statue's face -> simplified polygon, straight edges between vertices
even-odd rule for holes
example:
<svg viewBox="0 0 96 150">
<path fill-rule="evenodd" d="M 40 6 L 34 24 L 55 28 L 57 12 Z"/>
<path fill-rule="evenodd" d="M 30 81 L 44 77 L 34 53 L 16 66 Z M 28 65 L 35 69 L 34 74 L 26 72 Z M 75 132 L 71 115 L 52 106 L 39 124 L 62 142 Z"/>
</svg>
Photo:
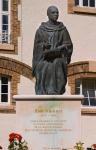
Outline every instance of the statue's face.
<svg viewBox="0 0 96 150">
<path fill-rule="evenodd" d="M 57 21 L 57 20 L 59 16 L 59 12 L 57 8 L 55 7 L 51 7 L 48 12 L 48 16 L 49 20 L 56 21 Z"/>
</svg>

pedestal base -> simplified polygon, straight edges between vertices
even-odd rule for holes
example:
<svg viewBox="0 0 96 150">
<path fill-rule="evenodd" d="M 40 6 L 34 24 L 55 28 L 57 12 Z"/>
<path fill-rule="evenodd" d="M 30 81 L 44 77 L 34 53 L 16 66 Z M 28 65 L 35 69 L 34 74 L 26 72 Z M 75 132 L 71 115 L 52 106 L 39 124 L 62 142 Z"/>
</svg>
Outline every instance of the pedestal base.
<svg viewBox="0 0 96 150">
<path fill-rule="evenodd" d="M 60 150 L 68 148 L 72 148 L 75 144 L 75 143 L 79 141 L 81 137 L 80 132 L 81 134 L 81 101 L 83 97 L 84 96 L 80 96 L 74 95 L 76 96 L 69 95 L 71 96 L 66 96 L 62 95 L 58 96 L 49 95 L 45 96 L 36 96 L 28 95 L 30 96 L 24 95 L 17 95 L 19 96 L 14 96 L 14 97 L 16 101 L 16 112 L 19 124 L 18 129 L 28 143 L 29 147 L 30 150 Z"/>
</svg>

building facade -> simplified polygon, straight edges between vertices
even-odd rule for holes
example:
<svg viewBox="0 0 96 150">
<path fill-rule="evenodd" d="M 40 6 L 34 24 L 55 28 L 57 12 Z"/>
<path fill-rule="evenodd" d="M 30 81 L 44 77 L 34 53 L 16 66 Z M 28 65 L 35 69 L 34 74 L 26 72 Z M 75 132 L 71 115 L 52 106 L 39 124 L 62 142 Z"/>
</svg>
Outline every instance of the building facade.
<svg viewBox="0 0 96 150">
<path fill-rule="evenodd" d="M 36 0 L 0 0 L 0 112 L 2 116 L 2 112 L 7 115 L 12 115 L 17 112 L 15 112 L 15 106 L 16 108 L 15 102 L 12 95 L 23 94 L 35 94 L 34 90 L 35 80 L 32 76 L 32 65 L 33 45 L 34 41 L 35 33 L 37 29 L 41 23 L 47 20 L 47 16 L 46 11 L 49 5 L 53 5 L 57 6 L 60 12 L 59 20 L 62 21 L 67 28 L 70 34 L 73 44 L 73 52 L 71 64 L 68 67 L 68 82 L 66 91 L 66 94 L 84 94 L 84 99 L 82 102 L 82 122 L 83 130 L 82 139 L 87 145 L 92 143 L 96 141 L 94 138 L 95 135 L 94 130 L 95 127 L 93 126 L 94 118 L 96 121 L 96 108 L 95 110 L 96 102 L 96 31 L 95 33 L 96 27 L 96 0 L 51 0 L 53 1 L 47 0 L 38 0 L 38 4 Z M 91 128 L 86 128 L 87 124 L 86 120 L 88 120 L 88 124 L 91 120 L 90 124 Z M 92 138 L 86 138 L 88 132 Z M 5 118 L 5 124 L 9 120 Z M 12 121 L 13 123 L 13 119 L 11 117 Z"/>
</svg>

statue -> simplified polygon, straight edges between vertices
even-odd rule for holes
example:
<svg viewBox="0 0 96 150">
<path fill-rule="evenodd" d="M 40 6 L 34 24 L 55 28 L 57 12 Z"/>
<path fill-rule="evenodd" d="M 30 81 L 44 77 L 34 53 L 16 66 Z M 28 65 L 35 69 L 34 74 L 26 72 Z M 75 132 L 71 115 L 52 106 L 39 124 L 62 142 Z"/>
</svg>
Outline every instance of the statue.
<svg viewBox="0 0 96 150">
<path fill-rule="evenodd" d="M 66 28 L 63 24 L 62 22 L 57 22 L 59 14 L 58 8 L 54 6 L 50 6 L 47 11 L 48 21 L 42 23 L 36 32 L 34 43 L 33 56 L 33 60 L 32 65 L 33 63 L 32 72 L 33 76 L 35 76 L 36 80 L 35 90 L 37 95 L 57 95 L 62 94 L 65 92 L 65 88 L 67 81 L 67 64 L 69 64 L 71 60 L 72 50 L 73 52 L 73 46 L 68 32 Z"/>
</svg>

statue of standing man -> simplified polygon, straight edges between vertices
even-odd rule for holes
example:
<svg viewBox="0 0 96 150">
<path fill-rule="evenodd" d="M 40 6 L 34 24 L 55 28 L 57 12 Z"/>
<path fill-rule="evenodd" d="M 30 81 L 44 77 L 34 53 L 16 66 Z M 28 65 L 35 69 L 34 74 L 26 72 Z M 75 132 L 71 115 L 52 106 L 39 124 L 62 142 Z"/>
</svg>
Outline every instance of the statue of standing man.
<svg viewBox="0 0 96 150">
<path fill-rule="evenodd" d="M 33 56 L 33 60 L 32 65 L 33 63 L 32 72 L 33 76 L 35 76 L 36 80 L 35 90 L 37 95 L 59 95 L 64 93 L 65 92 L 65 88 L 67 81 L 67 64 L 69 64 L 71 60 L 72 50 L 73 52 L 73 47 L 70 36 L 66 28 L 62 22 L 58 22 L 59 13 L 58 8 L 54 6 L 50 6 L 47 11 L 48 21 L 42 23 L 36 32 L 34 43 Z"/>
</svg>

